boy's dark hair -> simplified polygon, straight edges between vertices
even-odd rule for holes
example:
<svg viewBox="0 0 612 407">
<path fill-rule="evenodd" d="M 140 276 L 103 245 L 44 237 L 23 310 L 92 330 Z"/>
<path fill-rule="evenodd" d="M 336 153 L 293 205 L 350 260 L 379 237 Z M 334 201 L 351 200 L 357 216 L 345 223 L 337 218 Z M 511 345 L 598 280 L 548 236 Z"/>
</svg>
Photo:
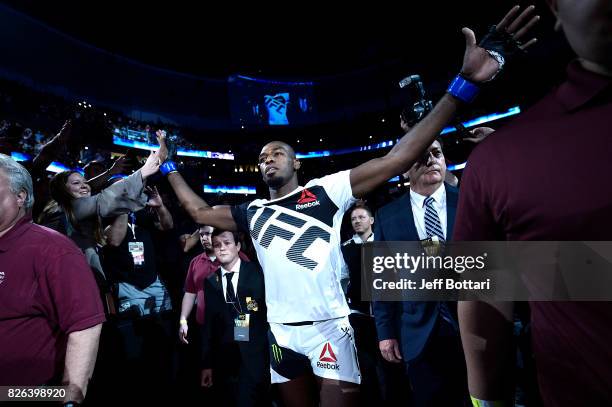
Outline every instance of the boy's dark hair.
<svg viewBox="0 0 612 407">
<path fill-rule="evenodd" d="M 229 231 L 221 229 L 214 228 L 214 229 L 211 235 L 211 242 L 213 238 L 225 232 L 230 232 L 232 235 L 234 239 L 235 244 L 239 244 L 241 242 L 240 241 L 238 233 L 239 232 Z"/>
</svg>

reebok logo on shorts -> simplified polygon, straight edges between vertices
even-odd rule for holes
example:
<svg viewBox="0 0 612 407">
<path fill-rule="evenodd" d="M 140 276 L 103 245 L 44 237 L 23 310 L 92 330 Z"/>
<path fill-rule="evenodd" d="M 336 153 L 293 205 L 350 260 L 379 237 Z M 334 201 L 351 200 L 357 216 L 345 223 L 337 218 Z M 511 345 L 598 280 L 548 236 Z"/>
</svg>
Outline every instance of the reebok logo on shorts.
<svg viewBox="0 0 612 407">
<path fill-rule="evenodd" d="M 306 189 L 304 189 L 300 197 L 297 202 L 296 209 L 297 210 L 299 210 L 315 206 L 320 205 L 320 203 L 317 199 L 316 195 L 315 195 Z"/>
<path fill-rule="evenodd" d="M 319 360 L 317 363 L 317 367 L 326 369 L 335 370 L 339 370 L 340 366 L 336 363 L 337 359 L 329 342 L 327 342 L 324 346 L 320 355 Z"/>
</svg>

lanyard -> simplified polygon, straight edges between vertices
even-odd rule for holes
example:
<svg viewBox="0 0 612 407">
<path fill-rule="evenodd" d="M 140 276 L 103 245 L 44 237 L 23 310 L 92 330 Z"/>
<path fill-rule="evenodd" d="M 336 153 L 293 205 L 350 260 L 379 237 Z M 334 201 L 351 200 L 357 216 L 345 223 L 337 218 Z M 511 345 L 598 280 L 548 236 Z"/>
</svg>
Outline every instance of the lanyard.
<svg viewBox="0 0 612 407">
<path fill-rule="evenodd" d="M 136 220 L 135 215 L 132 211 L 129 215 L 129 218 L 128 225 L 132 231 L 133 239 L 136 240 L 135 231 L 136 224 L 135 223 Z"/>
<path fill-rule="evenodd" d="M 245 314 L 243 313 L 239 299 L 237 295 L 237 286 L 235 290 L 235 295 L 236 301 L 238 304 L 238 309 L 233 301 L 228 304 L 232 304 L 233 309 L 240 315 Z M 235 273 L 232 277 L 228 282 L 226 278 L 226 282 L 228 285 L 231 284 L 233 288 L 233 277 L 237 275 L 239 273 Z M 227 290 L 229 286 L 226 286 L 226 291 L 224 294 L 224 298 L 227 298 Z M 222 275 L 222 279 L 226 276 Z M 226 303 L 228 303 L 227 300 Z"/>
</svg>

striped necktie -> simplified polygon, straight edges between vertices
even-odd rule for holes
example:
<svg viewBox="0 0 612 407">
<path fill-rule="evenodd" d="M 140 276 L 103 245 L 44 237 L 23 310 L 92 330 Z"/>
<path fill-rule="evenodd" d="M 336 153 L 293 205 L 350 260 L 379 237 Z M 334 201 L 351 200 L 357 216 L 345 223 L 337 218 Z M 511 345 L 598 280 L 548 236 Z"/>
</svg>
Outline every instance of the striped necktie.
<svg viewBox="0 0 612 407">
<path fill-rule="evenodd" d="M 430 196 L 425 199 L 424 203 L 425 209 L 425 214 L 424 218 L 425 222 L 425 227 L 427 238 L 431 238 L 432 236 L 436 235 L 440 241 L 445 241 L 444 234 L 440 220 L 437 212 L 434 206 L 434 198 Z"/>
<path fill-rule="evenodd" d="M 426 209 L 425 212 L 425 226 L 428 239 L 435 235 L 439 238 L 440 241 L 445 241 L 443 231 L 439 217 L 434 205 L 434 198 L 430 196 L 425 199 L 424 204 Z M 458 331 L 458 325 L 449 309 L 448 303 L 440 302 L 439 310 L 440 316 L 450 324 L 457 333 Z"/>
</svg>

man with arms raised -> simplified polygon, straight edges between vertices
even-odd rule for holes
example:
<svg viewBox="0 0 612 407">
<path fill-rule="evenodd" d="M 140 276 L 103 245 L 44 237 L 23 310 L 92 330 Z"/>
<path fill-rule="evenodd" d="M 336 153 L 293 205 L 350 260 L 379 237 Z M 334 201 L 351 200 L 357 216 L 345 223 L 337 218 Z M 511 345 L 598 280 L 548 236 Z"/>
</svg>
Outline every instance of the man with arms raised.
<svg viewBox="0 0 612 407">
<path fill-rule="evenodd" d="M 474 33 L 465 27 L 466 47 L 462 70 L 433 110 L 383 157 L 376 158 L 354 168 L 310 181 L 303 187 L 298 184 L 297 172 L 301 166 L 292 147 L 281 141 L 270 142 L 263 147 L 259 155 L 259 169 L 269 189 L 270 199 L 258 199 L 239 206 L 221 206 L 211 207 L 192 191 L 178 172 L 174 163 L 169 160 L 161 167 L 183 206 L 197 223 L 210 225 L 226 230 L 243 230 L 250 233 L 264 272 L 270 332 L 272 383 L 281 383 L 280 390 L 286 404 L 290 406 L 315 405 L 317 399 L 309 390 L 312 371 L 316 377 L 321 406 L 357 405 L 359 400 L 360 373 L 356 360 L 352 329 L 348 321 L 349 310 L 337 276 L 342 264 L 340 229 L 343 214 L 354 202 L 391 178 L 408 170 L 451 119 L 460 105 L 473 99 L 480 83 L 491 79 L 499 69 L 498 60 L 476 44 Z M 526 30 L 520 30 L 533 8 L 528 9 L 515 19 L 520 9 L 515 6 L 496 27 L 520 38 Z M 533 40 L 523 46 L 529 46 Z"/>
</svg>

